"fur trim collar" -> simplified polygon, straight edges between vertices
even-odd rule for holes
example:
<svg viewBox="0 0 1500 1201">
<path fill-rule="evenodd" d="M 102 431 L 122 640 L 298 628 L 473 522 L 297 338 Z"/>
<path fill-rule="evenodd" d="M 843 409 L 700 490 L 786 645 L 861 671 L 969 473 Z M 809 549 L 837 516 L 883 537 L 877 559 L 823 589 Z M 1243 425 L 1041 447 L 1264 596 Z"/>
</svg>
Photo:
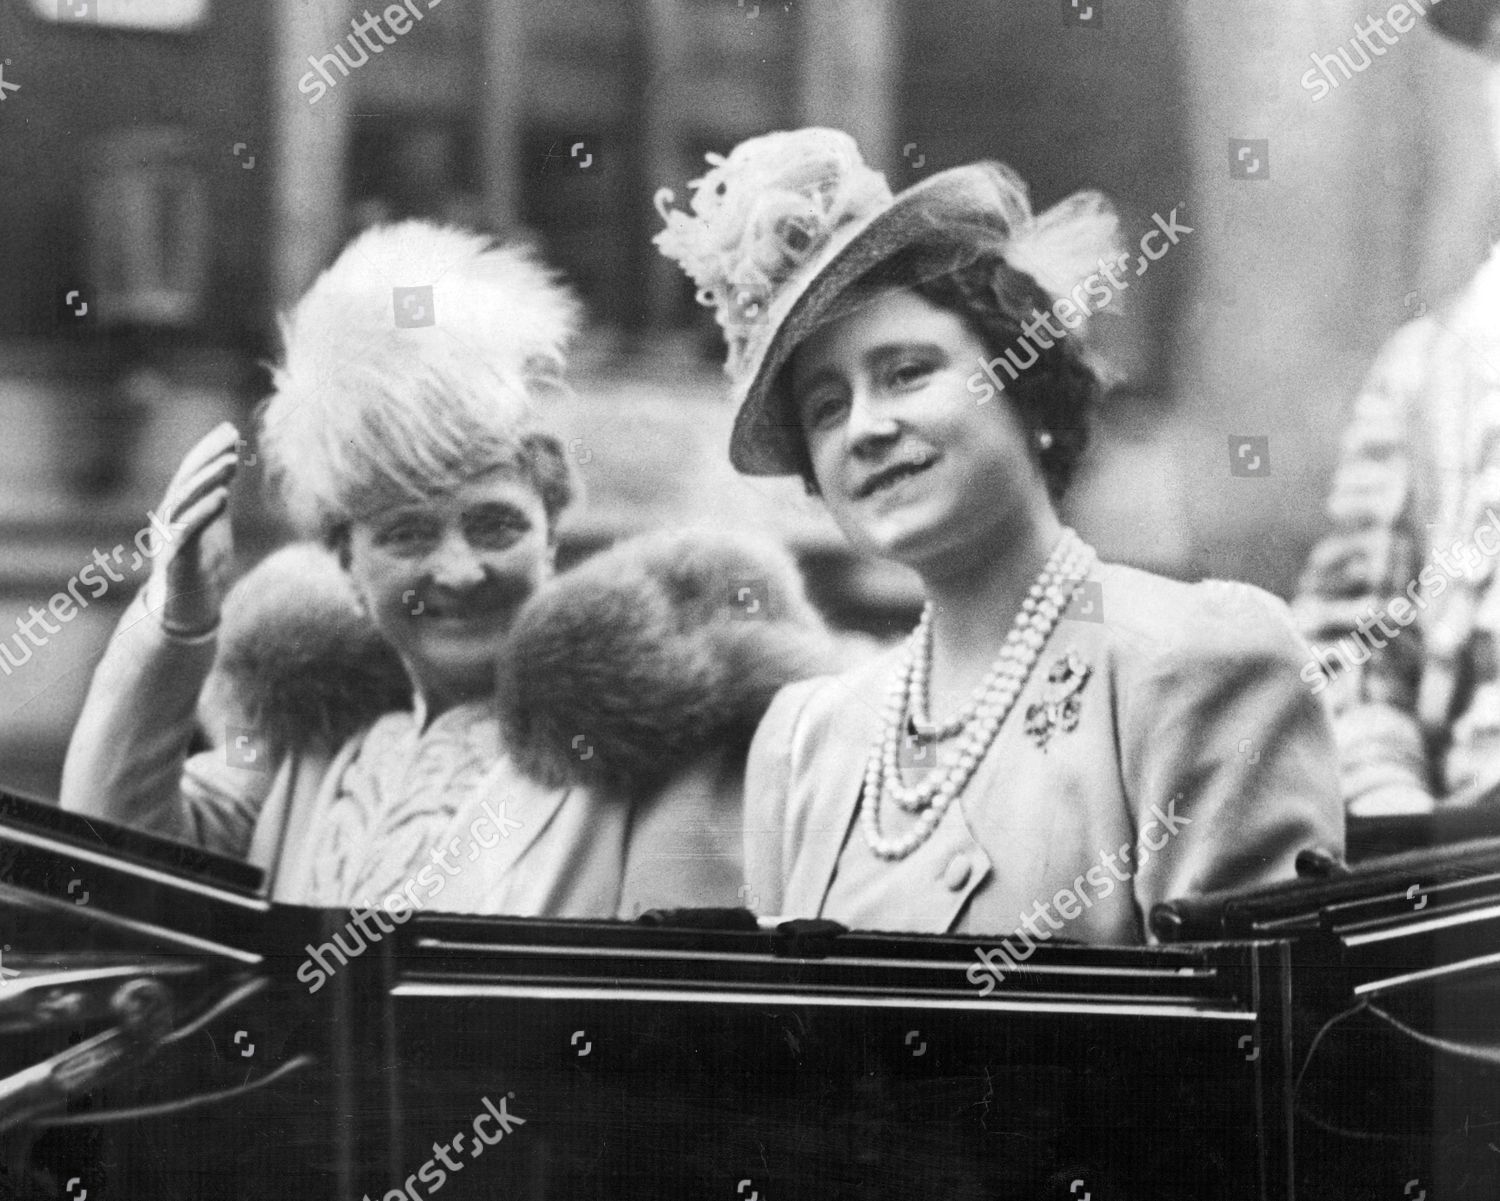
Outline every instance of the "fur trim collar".
<svg viewBox="0 0 1500 1201">
<path fill-rule="evenodd" d="M 832 642 L 824 624 L 805 596 L 800 575 L 789 553 L 776 543 L 741 536 L 673 532 L 637 537 L 604 551 L 562 575 L 527 604 L 512 627 L 499 661 L 497 703 L 507 743 L 518 766 L 541 782 L 598 787 L 633 797 L 662 783 L 704 752 L 728 743 L 743 751 L 775 693 L 784 685 L 832 668 Z"/>
<path fill-rule="evenodd" d="M 800 574 L 785 548 L 766 540 L 717 534 L 665 533 L 634 538 L 596 555 L 551 582 L 524 606 L 498 652 L 497 710 L 506 744 L 520 769 L 549 785 L 580 784 L 634 797 L 663 783 L 706 751 L 728 746 L 742 753 L 776 691 L 789 682 L 837 669 L 833 640 L 805 595 Z M 209 734 L 221 734 L 227 723 L 256 729 L 276 756 L 320 742 L 335 747 L 383 714 L 412 707 L 411 684 L 397 656 L 359 609 L 346 575 L 329 552 L 310 542 L 276 550 L 235 584 L 225 602 L 217 657 L 198 709 Z"/>
<path fill-rule="evenodd" d="M 331 554 L 315 543 L 293 543 L 274 552 L 245 574 L 225 596 L 216 660 L 199 702 L 200 721 L 216 741 L 228 723 L 256 730 L 275 758 L 318 742 L 335 748 L 382 714 L 412 707 L 412 687 L 400 660 L 359 607 L 346 574 Z"/>
</svg>

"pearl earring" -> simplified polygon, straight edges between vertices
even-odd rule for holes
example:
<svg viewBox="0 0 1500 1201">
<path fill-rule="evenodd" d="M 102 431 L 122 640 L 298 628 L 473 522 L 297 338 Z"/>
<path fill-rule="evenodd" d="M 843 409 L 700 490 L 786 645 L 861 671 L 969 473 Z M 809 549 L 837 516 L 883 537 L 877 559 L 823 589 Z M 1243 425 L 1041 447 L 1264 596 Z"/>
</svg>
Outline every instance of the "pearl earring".
<svg viewBox="0 0 1500 1201">
<path fill-rule="evenodd" d="M 1054 444 L 1054 436 L 1051 431 L 1045 430 L 1039 430 L 1035 436 L 1035 441 L 1039 450 L 1043 451 L 1050 450 Z"/>
</svg>

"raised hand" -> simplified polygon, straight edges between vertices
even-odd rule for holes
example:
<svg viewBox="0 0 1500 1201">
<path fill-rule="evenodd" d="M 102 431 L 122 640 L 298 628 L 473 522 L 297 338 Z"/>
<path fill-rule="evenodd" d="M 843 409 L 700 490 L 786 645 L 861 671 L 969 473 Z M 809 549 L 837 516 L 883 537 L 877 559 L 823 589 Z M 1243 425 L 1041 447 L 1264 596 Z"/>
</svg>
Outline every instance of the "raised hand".
<svg viewBox="0 0 1500 1201">
<path fill-rule="evenodd" d="M 227 512 L 229 488 L 238 468 L 238 429 L 225 421 L 200 440 L 184 457 L 168 487 L 159 516 L 171 531 L 171 537 L 156 549 L 147 586 L 147 604 L 169 632 L 187 637 L 209 631 L 217 624 L 232 554 L 232 537 Z"/>
</svg>

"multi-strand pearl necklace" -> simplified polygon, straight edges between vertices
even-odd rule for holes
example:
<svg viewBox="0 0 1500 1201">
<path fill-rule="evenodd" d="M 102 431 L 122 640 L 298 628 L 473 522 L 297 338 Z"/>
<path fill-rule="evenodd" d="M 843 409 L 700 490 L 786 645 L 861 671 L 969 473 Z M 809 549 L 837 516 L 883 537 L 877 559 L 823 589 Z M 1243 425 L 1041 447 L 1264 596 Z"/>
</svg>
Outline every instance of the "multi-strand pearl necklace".
<svg viewBox="0 0 1500 1201">
<path fill-rule="evenodd" d="M 1022 604 L 991 669 L 952 722 L 934 724 L 925 715 L 932 651 L 932 611 L 929 603 L 908 641 L 904 660 L 888 692 L 882 735 L 873 747 L 865 768 L 861 819 L 865 838 L 873 852 L 886 860 L 902 860 L 928 839 L 950 804 L 966 787 L 1025 685 L 1046 642 L 1080 582 L 1094 569 L 1095 551 L 1067 528 Z M 909 788 L 902 779 L 898 751 L 907 732 L 908 714 L 918 737 L 932 742 L 935 756 L 937 739 L 962 736 L 953 759 L 946 768 L 933 770 L 917 785 Z M 918 816 L 913 828 L 901 838 L 881 835 L 879 812 L 883 795 L 888 795 L 903 809 Z"/>
</svg>

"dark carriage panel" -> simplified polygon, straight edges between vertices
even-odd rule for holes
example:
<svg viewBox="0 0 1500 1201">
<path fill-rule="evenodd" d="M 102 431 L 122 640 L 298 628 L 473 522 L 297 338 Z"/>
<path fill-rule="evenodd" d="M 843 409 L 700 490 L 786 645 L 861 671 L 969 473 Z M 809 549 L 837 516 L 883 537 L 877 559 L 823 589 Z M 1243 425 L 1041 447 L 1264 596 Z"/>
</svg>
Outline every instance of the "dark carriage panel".
<svg viewBox="0 0 1500 1201">
<path fill-rule="evenodd" d="M 1140 949 L 1047 944 L 991 987 L 969 939 L 848 932 L 828 922 L 759 923 L 743 912 L 651 915 L 637 923 L 534 921 L 420 913 L 316 978 L 305 970 L 311 953 L 351 926 L 351 914 L 269 904 L 241 868 L 9 801 L 0 808 L 0 899 L 9 945 L 0 945 L 0 1182 L 17 1197 L 120 1199 L 411 1196 L 599 1197 L 734 1196 L 741 1198 L 1000 1197 L 1359 1199 L 1408 1191 L 1476 1200 L 1497 1194 L 1490 1133 L 1500 1111 L 1494 1013 L 1500 1012 L 1500 850 L 1480 845 L 1370 864 L 1355 873 L 1232 897 L 1183 899 L 1167 932 L 1199 939 Z"/>
</svg>

